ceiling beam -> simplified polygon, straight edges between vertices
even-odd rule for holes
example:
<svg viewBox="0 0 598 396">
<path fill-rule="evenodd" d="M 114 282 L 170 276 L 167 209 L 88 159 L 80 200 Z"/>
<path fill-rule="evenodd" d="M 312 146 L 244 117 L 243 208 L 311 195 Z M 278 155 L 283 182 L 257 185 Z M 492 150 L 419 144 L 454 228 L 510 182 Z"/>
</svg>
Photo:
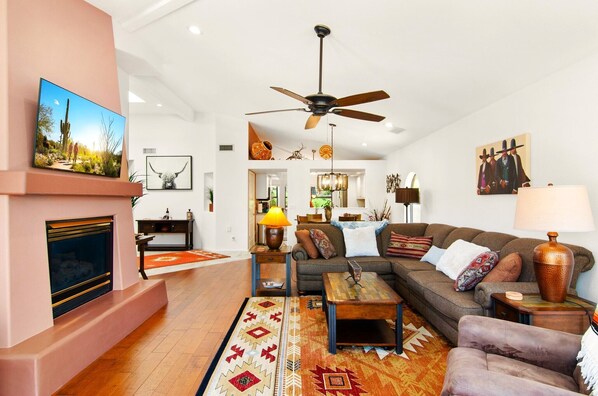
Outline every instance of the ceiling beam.
<svg viewBox="0 0 598 396">
<path fill-rule="evenodd" d="M 160 0 L 146 8 L 138 14 L 121 21 L 122 27 L 129 32 L 133 32 L 152 23 L 173 12 L 195 1 L 196 0 Z"/>
</svg>

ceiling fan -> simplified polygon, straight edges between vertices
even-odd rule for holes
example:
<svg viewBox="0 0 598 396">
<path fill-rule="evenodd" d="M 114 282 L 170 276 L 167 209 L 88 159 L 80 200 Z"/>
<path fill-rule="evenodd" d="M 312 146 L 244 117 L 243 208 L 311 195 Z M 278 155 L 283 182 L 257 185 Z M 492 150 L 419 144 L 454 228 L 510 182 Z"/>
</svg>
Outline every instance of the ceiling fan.
<svg viewBox="0 0 598 396">
<path fill-rule="evenodd" d="M 379 115 L 338 107 L 356 105 L 380 100 L 389 98 L 389 96 L 384 90 L 375 91 L 353 95 L 337 99 L 336 97 L 322 93 L 322 69 L 323 47 L 323 39 L 331 33 L 331 29 L 323 25 L 316 25 L 314 29 L 320 40 L 319 81 L 319 86 L 318 93 L 306 96 L 302 96 L 284 88 L 278 87 L 271 87 L 272 89 L 298 100 L 307 105 L 307 108 L 298 108 L 245 113 L 250 115 L 279 112 L 292 111 L 297 111 L 312 112 L 305 125 L 305 129 L 311 129 L 316 127 L 321 117 L 322 116 L 330 113 L 346 117 L 376 122 L 382 121 L 385 117 Z"/>
</svg>

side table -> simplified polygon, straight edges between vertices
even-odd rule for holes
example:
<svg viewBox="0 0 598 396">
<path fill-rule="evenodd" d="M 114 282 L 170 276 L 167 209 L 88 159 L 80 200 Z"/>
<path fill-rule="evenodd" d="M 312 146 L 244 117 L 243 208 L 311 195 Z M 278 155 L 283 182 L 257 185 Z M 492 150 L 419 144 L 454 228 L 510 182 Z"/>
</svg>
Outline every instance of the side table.
<svg viewBox="0 0 598 396">
<path fill-rule="evenodd" d="M 144 263 L 144 259 L 145 251 L 147 247 L 149 241 L 153 240 L 155 236 L 142 236 L 136 239 L 136 244 L 138 248 L 139 254 L 139 270 L 144 280 L 149 280 L 145 272 Z"/>
<path fill-rule="evenodd" d="M 591 317 L 595 309 L 595 303 L 569 294 L 563 303 L 554 303 L 542 300 L 539 294 L 523 294 L 523 300 L 511 300 L 506 297 L 505 293 L 492 294 L 494 317 L 515 322 L 582 335 L 586 331 L 590 324 Z"/>
<path fill-rule="evenodd" d="M 288 297 L 291 291 L 291 249 L 286 246 L 282 246 L 277 250 L 270 250 L 267 246 L 255 245 L 250 251 L 252 258 L 252 296 L 256 296 L 258 291 L 265 294 L 272 294 L 276 295 L 284 293 Z M 261 279 L 260 264 L 277 263 L 286 264 L 285 270 L 286 274 L 286 279 L 273 279 L 275 278 Z M 283 288 L 267 288 L 263 286 L 263 282 L 273 282 L 284 283 Z"/>
</svg>

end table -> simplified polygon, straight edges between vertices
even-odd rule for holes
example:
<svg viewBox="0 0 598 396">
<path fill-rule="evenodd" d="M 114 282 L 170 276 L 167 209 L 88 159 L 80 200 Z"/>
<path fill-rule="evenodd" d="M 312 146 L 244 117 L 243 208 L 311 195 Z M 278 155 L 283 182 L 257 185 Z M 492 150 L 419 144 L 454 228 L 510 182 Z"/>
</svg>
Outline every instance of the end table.
<svg viewBox="0 0 598 396">
<path fill-rule="evenodd" d="M 523 300 L 511 300 L 506 297 L 505 293 L 496 293 L 492 295 L 494 317 L 515 322 L 572 333 L 577 334 L 584 334 L 590 324 L 591 317 L 595 309 L 595 303 L 569 294 L 563 303 L 555 303 L 542 300 L 540 294 L 523 294 Z"/>
<path fill-rule="evenodd" d="M 265 294 L 278 295 L 283 293 L 289 298 L 291 289 L 291 249 L 287 246 L 282 246 L 277 250 L 270 250 L 267 246 L 255 245 L 250 251 L 252 258 L 252 296 L 256 296 L 258 292 Z M 286 265 L 285 269 L 286 275 L 286 279 L 261 279 L 260 264 L 280 263 Z M 273 282 L 284 283 L 283 288 L 267 288 L 263 286 L 263 282 Z"/>
</svg>

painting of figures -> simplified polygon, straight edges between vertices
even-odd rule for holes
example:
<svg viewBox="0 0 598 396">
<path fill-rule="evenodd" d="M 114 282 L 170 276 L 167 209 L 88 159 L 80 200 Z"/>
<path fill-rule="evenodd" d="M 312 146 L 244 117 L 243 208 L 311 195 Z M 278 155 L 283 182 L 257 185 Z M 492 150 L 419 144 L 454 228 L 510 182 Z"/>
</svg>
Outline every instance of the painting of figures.
<svg viewBox="0 0 598 396">
<path fill-rule="evenodd" d="M 476 162 L 476 173 L 477 181 L 476 194 L 481 195 L 506 194 L 517 194 L 519 188 L 524 187 L 529 187 L 531 184 L 530 161 L 530 143 L 529 134 L 522 134 L 496 142 L 477 147 L 475 156 Z"/>
<path fill-rule="evenodd" d="M 125 128 L 125 117 L 46 80 L 41 78 L 39 94 L 37 126 L 36 132 L 34 166 L 42 168 L 113 177 L 120 177 L 120 173 L 122 157 L 122 144 Z"/>
</svg>

